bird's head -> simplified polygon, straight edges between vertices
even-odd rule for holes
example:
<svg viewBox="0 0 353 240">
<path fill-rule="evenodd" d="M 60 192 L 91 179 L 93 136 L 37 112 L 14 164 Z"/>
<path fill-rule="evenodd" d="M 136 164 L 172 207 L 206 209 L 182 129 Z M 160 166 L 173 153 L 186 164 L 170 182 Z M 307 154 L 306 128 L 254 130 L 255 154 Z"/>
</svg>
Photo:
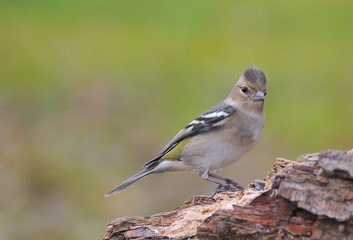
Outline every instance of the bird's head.
<svg viewBox="0 0 353 240">
<path fill-rule="evenodd" d="M 267 84 L 265 75 L 261 69 L 256 67 L 250 67 L 243 72 L 238 81 L 231 91 L 227 99 L 235 105 L 235 106 L 240 107 L 246 110 L 253 111 L 262 111 L 266 94 L 267 94 Z"/>
</svg>

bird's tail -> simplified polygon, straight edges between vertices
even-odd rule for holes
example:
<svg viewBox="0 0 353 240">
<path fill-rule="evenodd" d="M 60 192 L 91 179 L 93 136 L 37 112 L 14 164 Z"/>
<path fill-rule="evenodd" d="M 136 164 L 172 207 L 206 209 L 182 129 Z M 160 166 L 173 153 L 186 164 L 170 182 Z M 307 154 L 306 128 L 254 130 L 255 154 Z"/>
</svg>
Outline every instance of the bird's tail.
<svg viewBox="0 0 353 240">
<path fill-rule="evenodd" d="M 112 190 L 104 195 L 105 197 L 109 197 L 121 191 L 125 188 L 137 181 L 149 175 L 154 172 L 153 170 L 155 169 L 151 168 L 146 168 L 131 177 L 127 179 L 123 182 L 117 186 Z"/>
</svg>

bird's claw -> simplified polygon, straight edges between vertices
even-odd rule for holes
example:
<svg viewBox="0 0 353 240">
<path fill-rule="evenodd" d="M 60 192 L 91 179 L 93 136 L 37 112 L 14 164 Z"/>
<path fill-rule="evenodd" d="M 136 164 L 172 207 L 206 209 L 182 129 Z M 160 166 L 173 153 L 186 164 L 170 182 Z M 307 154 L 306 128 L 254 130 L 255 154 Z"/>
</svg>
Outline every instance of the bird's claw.
<svg viewBox="0 0 353 240">
<path fill-rule="evenodd" d="M 222 184 L 218 185 L 218 186 L 212 195 L 212 199 L 216 194 L 220 193 L 225 192 L 233 192 L 242 191 L 244 188 L 236 182 L 234 180 L 230 179 L 227 178 L 225 184 Z"/>
<path fill-rule="evenodd" d="M 232 179 L 229 178 L 225 178 L 226 185 L 229 185 L 227 186 L 234 188 L 232 189 L 237 189 L 234 191 L 240 191 L 244 189 L 244 187 L 243 187 L 238 183 Z"/>
</svg>

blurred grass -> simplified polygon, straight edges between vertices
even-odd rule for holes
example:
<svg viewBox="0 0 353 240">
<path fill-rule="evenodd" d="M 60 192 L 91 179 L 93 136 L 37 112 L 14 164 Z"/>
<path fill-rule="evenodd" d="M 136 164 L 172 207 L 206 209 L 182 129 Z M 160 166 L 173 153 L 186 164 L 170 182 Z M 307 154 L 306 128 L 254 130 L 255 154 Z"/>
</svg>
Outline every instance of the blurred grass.
<svg viewBox="0 0 353 240">
<path fill-rule="evenodd" d="M 70 239 L 101 238 L 107 221 L 117 216 L 151 214 L 174 207 L 195 194 L 209 194 L 215 187 L 201 181 L 198 176 L 176 173 L 155 176 L 135 185 L 116 197 L 104 199 L 102 194 L 136 171 L 160 149 L 179 129 L 200 113 L 224 98 L 245 67 L 260 66 L 266 73 L 269 82 L 266 106 L 267 121 L 263 138 L 257 147 L 241 161 L 223 170 L 222 174 L 233 177 L 245 184 L 256 178 L 263 178 L 276 157 L 295 158 L 298 154 L 332 148 L 346 149 L 352 147 L 353 89 L 353 33 L 350 28 L 353 21 L 353 3 L 346 1 L 325 2 L 313 1 L 268 1 L 264 2 L 232 1 L 98 1 L 0 1 L 0 188 L 2 192 L 0 200 L 0 239 L 34 238 L 39 239 Z"/>
</svg>

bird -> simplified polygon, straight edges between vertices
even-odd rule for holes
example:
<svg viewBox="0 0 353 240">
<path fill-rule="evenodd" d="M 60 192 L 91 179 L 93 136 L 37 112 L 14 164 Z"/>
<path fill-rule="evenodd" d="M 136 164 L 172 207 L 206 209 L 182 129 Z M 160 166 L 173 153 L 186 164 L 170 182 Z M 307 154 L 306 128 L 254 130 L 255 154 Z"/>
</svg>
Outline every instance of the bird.
<svg viewBox="0 0 353 240">
<path fill-rule="evenodd" d="M 265 97 L 267 93 L 267 81 L 264 73 L 259 67 L 249 67 L 243 72 L 225 100 L 206 111 L 194 119 L 175 135 L 167 145 L 151 160 L 145 163 L 141 171 L 127 179 L 110 191 L 105 194 L 105 197 L 109 197 L 121 191 L 133 183 L 152 174 L 176 171 L 190 171 L 198 174 L 203 179 L 214 183 L 218 185 L 215 193 L 226 190 L 230 190 L 235 191 L 243 189 L 240 184 L 230 178 L 223 177 L 215 174 L 214 171 L 222 168 L 240 159 L 245 154 L 251 150 L 258 142 L 261 136 L 265 121 L 264 106 Z"/>
</svg>

